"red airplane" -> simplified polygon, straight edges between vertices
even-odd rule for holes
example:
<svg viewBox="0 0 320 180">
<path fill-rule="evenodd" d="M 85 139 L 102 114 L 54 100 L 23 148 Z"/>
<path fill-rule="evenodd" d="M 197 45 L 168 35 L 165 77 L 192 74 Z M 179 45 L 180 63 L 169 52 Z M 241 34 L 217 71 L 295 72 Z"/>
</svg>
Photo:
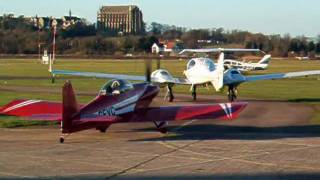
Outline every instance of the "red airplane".
<svg viewBox="0 0 320 180">
<path fill-rule="evenodd" d="M 62 134 L 60 138 L 60 143 L 63 143 L 66 135 L 77 132 L 94 128 L 105 133 L 109 126 L 116 123 L 141 122 L 152 121 L 160 132 L 166 133 L 165 125 L 170 121 L 176 120 L 179 121 L 195 119 L 201 120 L 204 119 L 221 119 L 228 120 L 237 118 L 239 113 L 244 109 L 247 103 L 235 103 L 199 105 L 170 106 L 160 107 L 149 107 L 152 101 L 157 95 L 159 91 L 159 87 L 148 83 L 140 83 L 132 84 L 124 80 L 120 80 L 114 79 L 105 84 L 96 98 L 86 105 L 78 105 L 71 83 L 68 80 L 63 87 L 63 102 L 59 103 L 37 100 L 16 100 L 0 108 L 0 115 L 15 116 L 24 117 L 25 120 L 57 121 L 61 123 Z"/>
</svg>

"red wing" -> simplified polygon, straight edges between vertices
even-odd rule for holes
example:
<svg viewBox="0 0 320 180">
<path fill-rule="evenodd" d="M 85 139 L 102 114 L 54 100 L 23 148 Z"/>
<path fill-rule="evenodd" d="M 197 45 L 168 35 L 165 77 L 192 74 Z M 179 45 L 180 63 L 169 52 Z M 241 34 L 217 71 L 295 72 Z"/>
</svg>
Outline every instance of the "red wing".
<svg viewBox="0 0 320 180">
<path fill-rule="evenodd" d="M 59 120 L 61 119 L 62 109 L 62 105 L 61 103 L 51 102 L 39 100 L 15 100 L 4 106 L 0 108 L 0 115 L 16 116 L 23 117 L 27 117 L 28 119 L 51 120 Z"/>
<path fill-rule="evenodd" d="M 144 119 L 150 121 L 172 121 L 177 120 L 177 121 L 197 119 L 199 120 L 204 119 L 216 119 L 229 120 L 237 118 L 240 112 L 246 107 L 247 103 L 225 103 L 227 104 L 204 105 L 177 106 L 168 107 L 150 108 L 147 113 Z"/>
</svg>

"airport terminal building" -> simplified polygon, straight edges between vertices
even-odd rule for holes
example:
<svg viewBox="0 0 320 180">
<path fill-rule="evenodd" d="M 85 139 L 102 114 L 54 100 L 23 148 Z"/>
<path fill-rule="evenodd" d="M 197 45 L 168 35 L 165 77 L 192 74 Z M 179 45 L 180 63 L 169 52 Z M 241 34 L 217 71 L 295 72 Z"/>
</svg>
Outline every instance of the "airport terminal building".
<svg viewBox="0 0 320 180">
<path fill-rule="evenodd" d="M 101 7 L 98 13 L 97 18 L 97 27 L 99 31 L 101 31 L 120 34 L 141 34 L 143 31 L 143 15 L 141 11 L 138 7 L 133 5 L 128 5 L 130 6 L 105 6 Z"/>
</svg>

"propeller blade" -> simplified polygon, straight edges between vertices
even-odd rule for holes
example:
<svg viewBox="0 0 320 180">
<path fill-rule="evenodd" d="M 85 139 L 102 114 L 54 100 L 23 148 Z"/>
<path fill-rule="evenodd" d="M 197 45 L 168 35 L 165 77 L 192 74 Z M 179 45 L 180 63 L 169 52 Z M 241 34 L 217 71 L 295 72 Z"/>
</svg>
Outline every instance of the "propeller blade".
<svg viewBox="0 0 320 180">
<path fill-rule="evenodd" d="M 146 69 L 145 73 L 146 77 L 146 81 L 151 83 L 151 79 L 152 65 L 152 60 L 150 59 L 146 59 L 145 62 Z"/>
</svg>

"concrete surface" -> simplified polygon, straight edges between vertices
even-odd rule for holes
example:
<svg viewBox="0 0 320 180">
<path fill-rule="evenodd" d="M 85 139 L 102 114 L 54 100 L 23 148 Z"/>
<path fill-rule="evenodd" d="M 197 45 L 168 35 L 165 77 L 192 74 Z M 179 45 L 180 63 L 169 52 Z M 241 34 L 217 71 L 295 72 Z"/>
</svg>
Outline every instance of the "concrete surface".
<svg viewBox="0 0 320 180">
<path fill-rule="evenodd" d="M 58 144 L 59 133 L 59 127 L 38 127 L 11 129 L 0 129 L 0 177 L 12 179 L 22 178 L 71 179 L 157 179 L 320 179 L 320 126 L 310 125 L 309 120 L 312 113 L 311 107 L 293 103 L 270 101 L 262 101 L 250 100 L 250 104 L 239 119 L 231 122 L 207 121 L 193 121 L 182 124 L 173 123 L 169 125 L 170 133 L 164 136 L 155 131 L 152 123 L 136 124 L 120 124 L 112 126 L 106 134 L 102 134 L 96 131 L 92 130 L 74 134 L 67 138 L 65 144 Z M 199 100 L 199 104 L 205 102 L 205 98 Z M 176 101 L 183 101 L 184 96 Z M 159 98 L 154 104 L 160 103 Z"/>
</svg>

